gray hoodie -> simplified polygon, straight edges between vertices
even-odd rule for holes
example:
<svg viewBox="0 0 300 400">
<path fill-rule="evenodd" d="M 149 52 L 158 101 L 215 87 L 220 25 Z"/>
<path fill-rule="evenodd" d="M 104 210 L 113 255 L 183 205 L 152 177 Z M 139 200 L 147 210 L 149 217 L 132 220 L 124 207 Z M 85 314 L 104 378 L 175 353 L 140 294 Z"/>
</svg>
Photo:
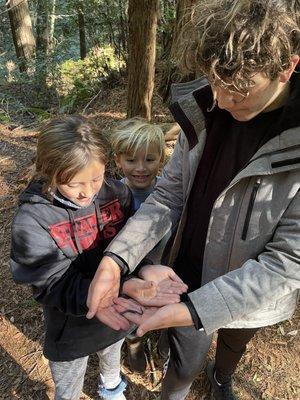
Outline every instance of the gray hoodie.
<svg viewBox="0 0 300 400">
<path fill-rule="evenodd" d="M 208 335 L 221 327 L 234 328 L 250 328 L 270 325 L 291 317 L 296 305 L 300 274 L 300 120 L 292 128 L 289 119 L 298 115 L 300 102 L 298 89 L 296 98 L 291 98 L 284 111 L 288 127 L 260 148 L 245 167 L 216 199 L 211 213 L 204 254 L 202 279 L 197 290 L 188 294 Z M 171 249 L 169 260 L 171 266 L 179 251 L 184 224 L 186 220 L 188 200 L 197 168 L 205 145 L 206 133 L 204 116 L 193 93 L 180 98 L 173 109 L 175 117 L 183 129 L 179 136 L 172 158 L 165 168 L 155 190 L 109 246 L 107 250 L 117 254 L 128 263 L 129 268 L 133 270 L 139 262 L 171 228 L 177 227 L 177 233 Z M 299 76 L 294 78 L 299 88 Z M 192 130 L 193 135 L 187 135 L 187 130 Z"/>
</svg>

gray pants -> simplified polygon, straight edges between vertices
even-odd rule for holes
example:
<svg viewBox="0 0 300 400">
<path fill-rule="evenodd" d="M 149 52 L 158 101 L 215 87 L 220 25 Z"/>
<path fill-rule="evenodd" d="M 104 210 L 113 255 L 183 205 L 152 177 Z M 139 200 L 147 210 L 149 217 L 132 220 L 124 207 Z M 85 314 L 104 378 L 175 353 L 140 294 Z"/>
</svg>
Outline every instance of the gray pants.
<svg viewBox="0 0 300 400">
<path fill-rule="evenodd" d="M 85 373 L 87 368 L 88 356 L 69 361 L 57 362 L 49 361 L 52 377 L 55 384 L 55 400 L 79 400 L 83 386 Z M 120 363 L 121 349 L 124 339 L 123 339 L 118 342 L 98 352 L 100 372 L 99 395 L 104 398 L 109 399 L 120 398 L 121 393 L 125 390 L 126 384 L 122 379 L 120 373 Z"/>
<path fill-rule="evenodd" d="M 161 400 L 183 400 L 187 395 L 194 380 L 203 369 L 207 354 L 211 344 L 212 336 L 207 336 L 204 331 L 198 331 L 193 327 L 181 327 L 179 328 L 169 328 L 167 332 L 170 348 L 169 359 L 165 375 L 162 383 Z"/>
<path fill-rule="evenodd" d="M 188 393 L 192 383 L 203 368 L 208 350 L 211 342 L 211 335 L 207 336 L 204 331 L 198 331 L 193 327 L 185 327 L 181 328 L 168 328 L 168 337 L 170 349 L 170 357 L 165 376 L 163 381 L 162 388 L 161 400 L 184 400 Z M 242 356 L 246 350 L 247 345 L 259 328 L 252 329 L 219 329 L 218 334 L 217 345 L 215 359 L 215 371 L 218 381 L 224 383 L 230 381 Z"/>
</svg>

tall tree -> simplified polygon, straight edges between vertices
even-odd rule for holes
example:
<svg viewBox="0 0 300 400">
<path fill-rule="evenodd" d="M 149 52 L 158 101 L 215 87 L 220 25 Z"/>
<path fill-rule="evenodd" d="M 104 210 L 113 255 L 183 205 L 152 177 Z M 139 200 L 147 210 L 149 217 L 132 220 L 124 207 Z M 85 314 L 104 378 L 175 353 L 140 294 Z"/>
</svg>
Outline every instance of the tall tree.
<svg viewBox="0 0 300 400">
<path fill-rule="evenodd" d="M 46 57 L 52 51 L 53 47 L 54 30 L 55 22 L 55 14 L 56 0 L 37 0 L 37 11 L 36 34 L 36 47 L 37 53 L 41 53 Z"/>
<path fill-rule="evenodd" d="M 128 12 L 129 30 L 129 48 L 128 65 L 128 94 L 127 113 L 128 117 L 139 115 L 149 120 L 151 119 L 151 105 L 153 93 L 154 83 L 156 48 L 156 39 L 158 8 L 158 0 L 129 0 Z"/>
<path fill-rule="evenodd" d="M 173 30 L 172 37 L 172 43 L 170 49 L 169 54 L 165 55 L 166 56 L 165 63 L 165 67 L 163 72 L 161 81 L 159 87 L 159 92 L 165 102 L 168 98 L 171 84 L 174 82 L 179 82 L 194 79 L 194 74 L 192 77 L 191 75 L 185 76 L 179 71 L 177 66 L 175 62 L 178 50 L 178 46 L 180 39 L 180 34 L 183 27 L 188 21 L 190 17 L 191 13 L 192 7 L 196 2 L 196 0 L 177 0 L 176 13 L 176 19 Z"/>
<path fill-rule="evenodd" d="M 79 0 L 76 5 L 77 9 L 78 21 L 79 34 L 80 48 L 80 56 L 82 60 L 86 58 L 87 54 L 86 40 L 85 27 L 85 20 L 83 2 Z"/>
<path fill-rule="evenodd" d="M 48 58 L 54 47 L 54 38 L 55 16 L 56 0 L 37 0 L 37 10 L 36 33 L 36 72 L 37 84 L 40 88 L 46 89 L 46 82 L 48 70 Z"/>
<path fill-rule="evenodd" d="M 34 55 L 35 51 L 35 40 L 32 29 L 32 24 L 29 12 L 28 4 L 27 0 L 8 0 L 7 5 L 11 28 L 13 39 L 17 57 L 19 60 L 19 67 L 21 72 L 26 72 L 28 65 L 28 61 L 32 59 Z"/>
</svg>

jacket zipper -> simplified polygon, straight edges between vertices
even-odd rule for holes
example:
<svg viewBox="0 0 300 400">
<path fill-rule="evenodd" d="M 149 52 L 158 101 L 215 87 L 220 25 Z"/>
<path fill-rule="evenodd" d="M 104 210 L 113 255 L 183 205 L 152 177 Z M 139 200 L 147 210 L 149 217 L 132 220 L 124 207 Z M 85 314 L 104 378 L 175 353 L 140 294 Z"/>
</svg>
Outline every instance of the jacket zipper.
<svg viewBox="0 0 300 400">
<path fill-rule="evenodd" d="M 254 204 L 259 187 L 261 182 L 261 178 L 258 178 L 253 187 L 246 214 L 244 225 L 242 232 L 242 240 L 245 241 L 246 239 L 249 227 L 250 220 Z"/>
</svg>

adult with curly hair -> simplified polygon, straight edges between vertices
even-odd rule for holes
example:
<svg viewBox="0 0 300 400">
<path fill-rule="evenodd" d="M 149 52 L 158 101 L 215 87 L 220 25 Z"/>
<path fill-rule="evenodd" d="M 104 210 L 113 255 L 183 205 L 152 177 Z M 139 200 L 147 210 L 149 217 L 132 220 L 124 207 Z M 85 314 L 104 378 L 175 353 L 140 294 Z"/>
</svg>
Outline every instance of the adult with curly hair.
<svg viewBox="0 0 300 400">
<path fill-rule="evenodd" d="M 172 104 L 171 111 L 182 129 L 172 158 L 163 171 L 162 177 L 153 193 L 108 248 L 115 260 L 106 257 L 100 262 L 105 272 L 120 274 L 118 264 L 125 263 L 132 271 L 142 258 L 165 234 L 170 227 L 177 229 L 170 253 L 169 263 L 177 274 L 189 287 L 189 293 L 181 303 L 144 311 L 144 315 L 129 314 L 121 299 L 117 301 L 120 312 L 140 326 L 136 334 L 141 335 L 150 330 L 169 327 L 170 359 L 162 387 L 161 400 L 181 400 L 186 397 L 192 382 L 202 369 L 211 341 L 212 332 L 218 331 L 218 337 L 215 363 L 207 367 L 214 399 L 236 399 L 231 383 L 232 376 L 250 340 L 258 329 L 290 318 L 294 311 L 299 287 L 300 241 L 300 78 L 296 71 L 299 60 L 300 40 L 300 0 L 202 0 L 194 7 L 189 23 L 184 27 L 178 54 L 184 67 L 206 76 L 201 87 Z M 99 270 L 90 288 L 89 304 L 91 316 L 104 296 L 101 290 L 103 271 Z M 139 274 L 145 279 L 162 279 L 172 274 L 166 267 L 149 266 L 142 269 Z"/>
</svg>

